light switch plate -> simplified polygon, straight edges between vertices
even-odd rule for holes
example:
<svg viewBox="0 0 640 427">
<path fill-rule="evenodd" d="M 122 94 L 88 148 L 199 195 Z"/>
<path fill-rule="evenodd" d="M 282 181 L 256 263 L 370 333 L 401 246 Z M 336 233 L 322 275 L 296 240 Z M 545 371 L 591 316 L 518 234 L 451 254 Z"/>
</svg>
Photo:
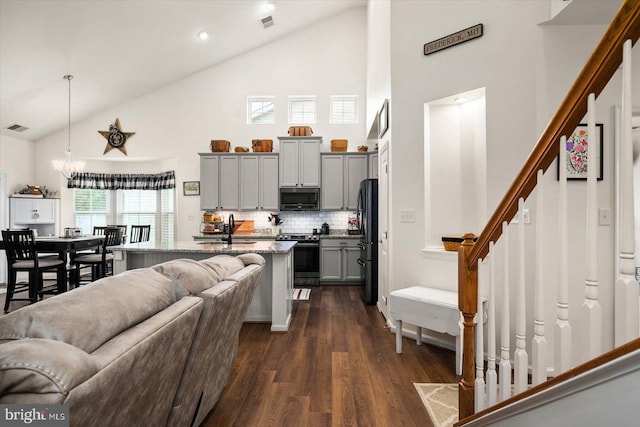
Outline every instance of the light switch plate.
<svg viewBox="0 0 640 427">
<path fill-rule="evenodd" d="M 599 225 L 607 226 L 611 225 L 611 213 L 609 208 L 600 208 L 599 211 Z"/>
<path fill-rule="evenodd" d="M 400 222 L 403 223 L 415 223 L 416 218 L 415 211 L 416 210 L 410 209 L 402 209 L 404 210 L 400 210 Z"/>
</svg>

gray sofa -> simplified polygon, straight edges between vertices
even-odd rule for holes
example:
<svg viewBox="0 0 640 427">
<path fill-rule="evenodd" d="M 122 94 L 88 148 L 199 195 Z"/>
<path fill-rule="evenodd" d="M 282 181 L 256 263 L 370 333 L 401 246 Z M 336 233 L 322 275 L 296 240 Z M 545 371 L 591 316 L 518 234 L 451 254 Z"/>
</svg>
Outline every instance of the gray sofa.
<svg viewBox="0 0 640 427">
<path fill-rule="evenodd" d="M 180 426 L 199 425 L 214 406 L 229 379 L 232 364 L 237 352 L 239 330 L 264 267 L 265 259 L 255 253 L 236 256 L 220 255 L 201 261 L 185 259 L 170 261 L 153 267 L 128 271 L 20 309 L 0 318 L 0 404 L 43 404 L 62 403 L 69 405 L 71 426 Z"/>
</svg>

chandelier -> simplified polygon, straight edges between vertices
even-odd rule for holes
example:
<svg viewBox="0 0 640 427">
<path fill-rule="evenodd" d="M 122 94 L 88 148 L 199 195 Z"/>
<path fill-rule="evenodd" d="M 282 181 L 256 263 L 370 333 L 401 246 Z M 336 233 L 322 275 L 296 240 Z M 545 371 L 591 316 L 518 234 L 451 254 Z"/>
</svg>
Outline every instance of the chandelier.
<svg viewBox="0 0 640 427">
<path fill-rule="evenodd" d="M 71 154 L 71 83 L 72 75 L 66 75 L 62 77 L 68 81 L 68 142 L 64 159 L 60 160 L 60 159 L 52 161 L 54 169 L 62 174 L 67 180 L 72 178 L 79 172 L 83 172 L 85 165 L 85 163 L 81 161 L 73 161 Z"/>
</svg>

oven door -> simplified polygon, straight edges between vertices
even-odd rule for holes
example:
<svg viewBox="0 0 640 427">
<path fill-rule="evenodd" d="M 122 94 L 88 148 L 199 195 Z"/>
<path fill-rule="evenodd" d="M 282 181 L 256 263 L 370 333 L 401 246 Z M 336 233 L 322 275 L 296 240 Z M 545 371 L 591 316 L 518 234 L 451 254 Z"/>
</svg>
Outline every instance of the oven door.
<svg viewBox="0 0 640 427">
<path fill-rule="evenodd" d="M 317 284 L 320 276 L 320 247 L 318 243 L 298 242 L 294 247 L 294 284 Z M 309 281 L 303 279 L 314 279 Z"/>
</svg>

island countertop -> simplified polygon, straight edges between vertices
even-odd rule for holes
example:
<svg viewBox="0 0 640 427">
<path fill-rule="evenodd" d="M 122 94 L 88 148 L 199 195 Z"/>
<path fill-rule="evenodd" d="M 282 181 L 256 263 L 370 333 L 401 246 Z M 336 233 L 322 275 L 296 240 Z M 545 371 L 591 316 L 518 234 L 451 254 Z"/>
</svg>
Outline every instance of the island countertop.
<svg viewBox="0 0 640 427">
<path fill-rule="evenodd" d="M 273 254 L 280 254 L 289 253 L 297 242 L 291 241 L 257 240 L 251 243 L 238 239 L 230 245 L 225 242 L 205 241 L 180 241 L 167 244 L 157 245 L 153 242 L 131 243 L 112 247 L 112 251 L 135 252 L 161 252 L 184 253 L 219 254 L 240 254 L 244 253 Z"/>
</svg>

